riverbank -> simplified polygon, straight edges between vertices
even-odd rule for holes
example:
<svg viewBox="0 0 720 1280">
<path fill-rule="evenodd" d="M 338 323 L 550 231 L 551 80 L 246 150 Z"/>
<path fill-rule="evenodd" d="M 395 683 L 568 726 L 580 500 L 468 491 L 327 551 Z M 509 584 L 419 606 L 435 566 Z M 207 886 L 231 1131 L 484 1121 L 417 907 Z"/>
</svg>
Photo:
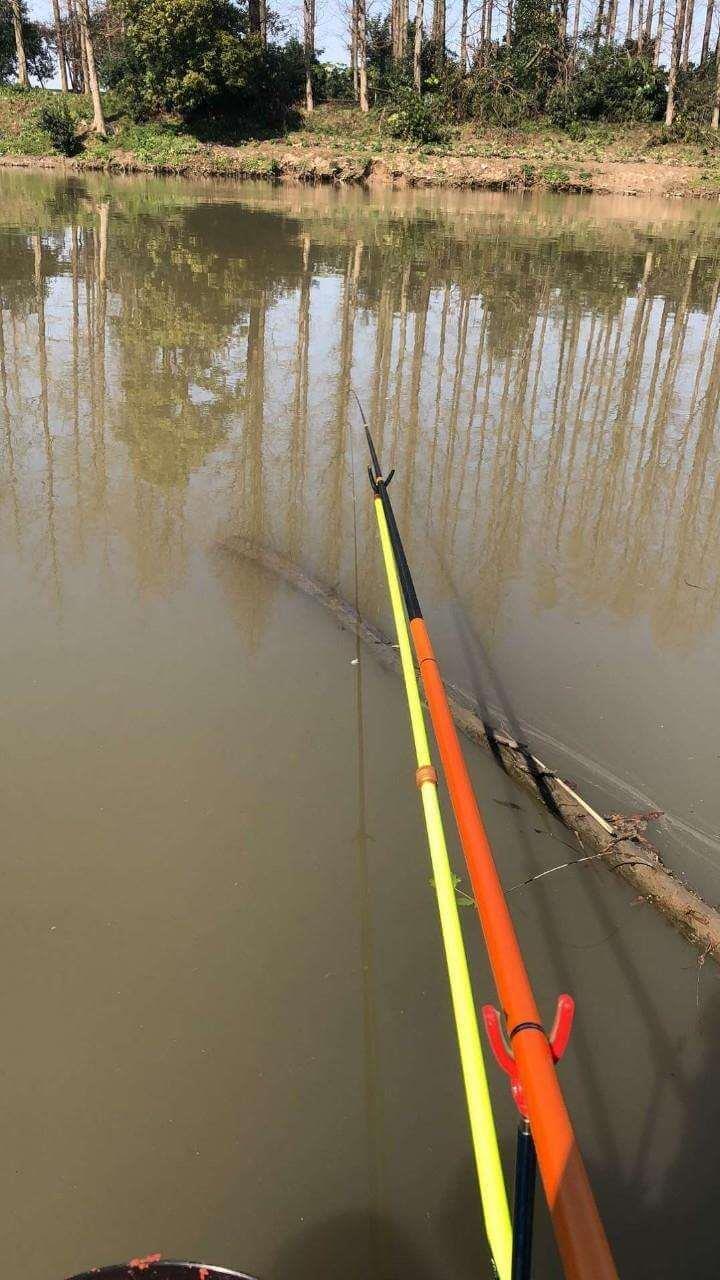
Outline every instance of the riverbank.
<svg viewBox="0 0 720 1280">
<path fill-rule="evenodd" d="M 720 198 L 720 142 L 710 131 L 688 142 L 656 125 L 591 126 L 569 133 L 536 125 L 514 129 L 470 127 L 449 129 L 443 144 L 417 145 L 401 142 L 389 136 L 383 111 L 364 116 L 351 107 L 323 106 L 310 116 L 299 115 L 294 125 L 280 135 L 210 138 L 168 122 L 140 125 L 113 119 L 108 140 L 97 139 L 88 131 L 84 99 L 75 99 L 78 122 L 78 153 L 70 158 L 55 153 L 50 139 L 35 121 L 39 102 L 54 95 L 35 91 L 25 94 L 3 92 L 0 96 L 0 162 L 3 166 L 58 168 L 73 171 L 144 172 L 196 177 L 263 178 L 312 183 L 487 190 L 540 190 L 617 195 Z"/>
</svg>

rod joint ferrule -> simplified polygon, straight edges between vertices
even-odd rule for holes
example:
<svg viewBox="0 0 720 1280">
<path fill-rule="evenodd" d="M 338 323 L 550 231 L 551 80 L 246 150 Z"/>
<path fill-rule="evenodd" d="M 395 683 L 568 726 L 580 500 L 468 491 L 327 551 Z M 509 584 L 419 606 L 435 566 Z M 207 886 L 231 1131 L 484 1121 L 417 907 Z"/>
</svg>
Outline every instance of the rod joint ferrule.
<svg viewBox="0 0 720 1280">
<path fill-rule="evenodd" d="M 425 765 L 418 768 L 415 773 L 416 785 L 420 790 L 425 783 L 430 782 L 437 786 L 438 780 L 438 775 L 436 769 L 431 765 Z"/>
</svg>

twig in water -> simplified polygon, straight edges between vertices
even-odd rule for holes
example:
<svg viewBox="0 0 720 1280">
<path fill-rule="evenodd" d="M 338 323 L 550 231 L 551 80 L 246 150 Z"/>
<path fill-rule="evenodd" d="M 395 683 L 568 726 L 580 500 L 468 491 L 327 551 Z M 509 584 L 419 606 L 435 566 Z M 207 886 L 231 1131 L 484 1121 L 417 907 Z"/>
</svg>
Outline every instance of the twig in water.
<svg viewBox="0 0 720 1280">
<path fill-rule="evenodd" d="M 589 855 L 562 863 L 547 869 L 542 872 L 532 876 L 525 880 L 510 887 L 506 892 L 513 892 L 557 871 L 596 860 L 605 856 L 605 850 L 593 855 Z"/>
<path fill-rule="evenodd" d="M 605 857 L 612 847 L 618 841 L 613 841 L 601 851 L 593 855 L 589 855 L 558 864 L 508 888 L 507 893 L 513 892 L 557 871 L 591 862 Z M 616 870 L 623 866 L 632 865 L 640 865 L 654 867 L 656 863 L 643 859 L 627 860 L 623 859 L 610 866 L 610 870 Z"/>
</svg>

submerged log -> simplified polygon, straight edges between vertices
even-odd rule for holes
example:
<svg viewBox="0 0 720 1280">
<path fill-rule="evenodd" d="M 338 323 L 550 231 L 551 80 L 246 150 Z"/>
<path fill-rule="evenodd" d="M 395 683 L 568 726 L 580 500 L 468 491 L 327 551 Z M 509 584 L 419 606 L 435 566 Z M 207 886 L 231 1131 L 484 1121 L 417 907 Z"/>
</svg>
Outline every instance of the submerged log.
<svg viewBox="0 0 720 1280">
<path fill-rule="evenodd" d="M 720 965 L 720 911 L 711 906 L 664 865 L 659 853 L 646 840 L 622 833 L 627 824 L 617 820 L 613 824 L 601 816 L 556 773 L 533 755 L 527 746 L 482 721 L 452 685 L 446 686 L 452 716 L 461 732 L 494 758 L 501 768 L 575 835 L 585 852 L 591 851 L 607 868 L 623 877 L 645 900 L 656 908 L 700 953 L 700 963 L 709 955 Z M 400 660 L 396 648 L 382 632 L 360 616 L 353 606 L 333 589 L 312 578 L 276 552 L 237 535 L 222 544 L 220 551 L 257 563 L 318 602 L 332 614 L 341 627 L 354 633 L 367 645 L 380 665 L 400 675 Z"/>
</svg>

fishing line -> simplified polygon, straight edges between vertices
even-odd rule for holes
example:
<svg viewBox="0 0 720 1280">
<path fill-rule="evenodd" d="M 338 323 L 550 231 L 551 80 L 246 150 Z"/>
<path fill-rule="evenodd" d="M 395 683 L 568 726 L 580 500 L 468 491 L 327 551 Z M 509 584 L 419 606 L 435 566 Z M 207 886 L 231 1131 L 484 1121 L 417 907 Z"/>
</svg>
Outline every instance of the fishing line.
<svg viewBox="0 0 720 1280">
<path fill-rule="evenodd" d="M 360 898 L 360 926 L 361 940 L 364 1062 L 364 1079 L 367 1126 L 369 1198 L 374 1211 L 370 1233 L 371 1264 L 375 1274 L 381 1274 L 384 1261 L 384 1234 L 380 1209 L 383 1197 L 383 1168 L 381 1138 L 383 1127 L 382 1092 L 377 1086 L 379 1070 L 378 1038 L 373 994 L 374 984 L 374 962 L 368 853 L 367 802 L 362 649 L 360 634 L 355 632 L 355 696 L 357 731 L 357 780 L 358 826 L 356 837 L 357 863 Z M 354 611 L 359 617 L 359 564 L 356 485 L 353 441 L 351 430 L 348 434 L 350 450 L 350 472 L 353 508 L 354 564 Z"/>
</svg>

